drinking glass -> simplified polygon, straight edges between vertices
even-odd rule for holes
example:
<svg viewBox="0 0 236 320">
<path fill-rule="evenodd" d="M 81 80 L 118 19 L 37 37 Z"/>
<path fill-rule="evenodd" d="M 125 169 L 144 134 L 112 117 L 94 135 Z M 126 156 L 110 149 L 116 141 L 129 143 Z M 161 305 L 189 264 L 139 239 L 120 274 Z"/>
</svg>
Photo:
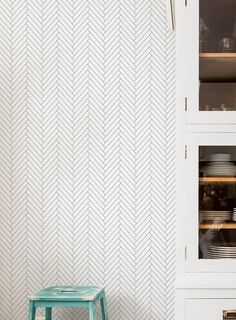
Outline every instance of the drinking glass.
<svg viewBox="0 0 236 320">
<path fill-rule="evenodd" d="M 233 38 L 227 37 L 222 38 L 219 42 L 219 51 L 222 52 L 234 52 L 235 48 L 235 40 Z"/>
</svg>

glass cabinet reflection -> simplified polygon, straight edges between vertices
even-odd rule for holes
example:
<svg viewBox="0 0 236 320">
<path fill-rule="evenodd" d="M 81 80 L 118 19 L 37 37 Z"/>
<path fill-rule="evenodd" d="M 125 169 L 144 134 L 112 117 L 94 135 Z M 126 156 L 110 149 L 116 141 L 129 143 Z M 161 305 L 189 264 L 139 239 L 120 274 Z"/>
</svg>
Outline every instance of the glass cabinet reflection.
<svg viewBox="0 0 236 320">
<path fill-rule="evenodd" d="M 199 7 L 199 111 L 236 111 L 236 0 L 199 0 Z"/>
<path fill-rule="evenodd" d="M 211 259 L 236 258 L 236 146 L 200 146 L 199 149 L 199 259 Z"/>
</svg>

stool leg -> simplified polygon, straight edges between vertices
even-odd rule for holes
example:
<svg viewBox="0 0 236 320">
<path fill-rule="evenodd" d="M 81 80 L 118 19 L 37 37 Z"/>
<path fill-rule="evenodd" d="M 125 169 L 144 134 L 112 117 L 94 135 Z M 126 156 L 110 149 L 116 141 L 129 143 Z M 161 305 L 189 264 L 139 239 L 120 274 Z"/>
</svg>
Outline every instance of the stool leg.
<svg viewBox="0 0 236 320">
<path fill-rule="evenodd" d="M 89 320 L 96 320 L 96 311 L 95 302 L 89 302 Z"/>
<path fill-rule="evenodd" d="M 36 313 L 36 309 L 33 301 L 29 301 L 29 306 L 28 313 L 29 311 L 28 318 L 30 320 L 35 320 Z"/>
<path fill-rule="evenodd" d="M 108 315 L 106 301 L 105 292 L 100 299 L 101 310 L 102 314 L 102 320 L 108 320 Z"/>
<path fill-rule="evenodd" d="M 52 308 L 50 307 L 46 307 L 45 310 L 46 320 L 52 320 Z"/>
</svg>

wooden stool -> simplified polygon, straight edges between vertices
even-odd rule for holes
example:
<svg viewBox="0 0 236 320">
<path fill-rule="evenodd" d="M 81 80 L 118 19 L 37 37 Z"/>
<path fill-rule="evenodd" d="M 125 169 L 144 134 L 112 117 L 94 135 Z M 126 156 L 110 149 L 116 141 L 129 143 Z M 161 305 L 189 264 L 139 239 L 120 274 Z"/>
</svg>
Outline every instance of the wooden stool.
<svg viewBox="0 0 236 320">
<path fill-rule="evenodd" d="M 29 299 L 29 320 L 35 320 L 36 312 L 37 307 L 41 308 L 45 308 L 45 312 L 46 320 L 52 320 L 52 308 L 57 307 L 83 307 L 89 309 L 89 320 L 96 320 L 96 302 L 99 301 L 101 306 L 102 320 L 108 320 L 108 317 L 106 303 L 105 292 L 103 288 L 92 286 L 57 286 L 53 287 L 49 287 L 42 290 L 37 293 Z"/>
</svg>

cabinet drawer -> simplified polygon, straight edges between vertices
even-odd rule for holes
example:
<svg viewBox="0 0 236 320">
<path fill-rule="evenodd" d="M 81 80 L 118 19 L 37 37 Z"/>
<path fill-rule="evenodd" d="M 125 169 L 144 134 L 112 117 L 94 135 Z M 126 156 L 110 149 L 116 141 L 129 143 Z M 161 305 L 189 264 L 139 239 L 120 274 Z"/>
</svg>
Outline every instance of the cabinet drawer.
<svg viewBox="0 0 236 320">
<path fill-rule="evenodd" d="M 186 311 L 185 316 L 186 314 L 185 320 L 236 320 L 236 299 L 186 299 Z"/>
</svg>

